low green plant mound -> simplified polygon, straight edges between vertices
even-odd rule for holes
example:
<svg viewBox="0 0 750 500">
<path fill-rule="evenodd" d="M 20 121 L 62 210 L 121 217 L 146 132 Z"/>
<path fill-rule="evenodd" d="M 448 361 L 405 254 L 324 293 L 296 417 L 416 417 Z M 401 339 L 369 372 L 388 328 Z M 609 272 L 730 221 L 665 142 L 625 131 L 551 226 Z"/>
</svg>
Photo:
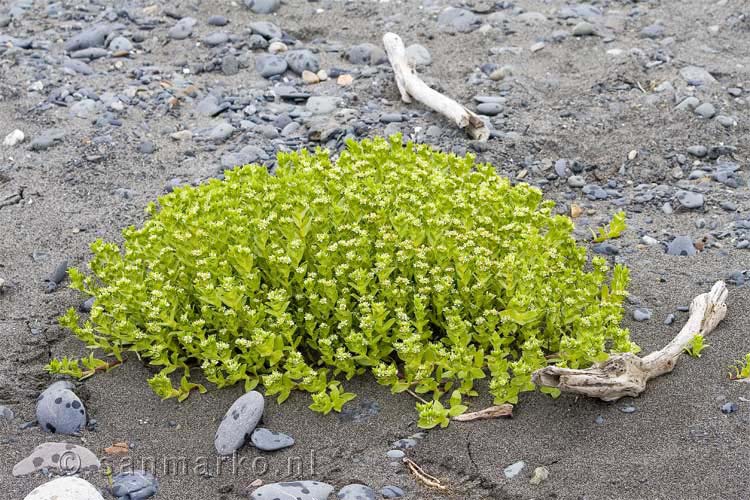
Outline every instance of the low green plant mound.
<svg viewBox="0 0 750 500">
<path fill-rule="evenodd" d="M 446 425 L 449 417 L 465 411 L 461 396 L 476 396 L 475 381 L 490 376 L 489 388 L 497 403 L 516 402 L 520 392 L 532 390 L 531 372 L 550 363 L 579 368 L 607 358 L 609 351 L 637 351 L 620 325 L 628 273 L 621 265 L 610 271 L 604 259 L 595 256 L 588 264 L 586 250 L 575 243 L 570 218 L 553 214 L 553 202 L 543 200 L 540 190 L 499 177 L 492 166 L 411 143 L 404 146 L 400 136 L 351 143 L 334 163 L 325 151 L 279 154 L 275 176 L 259 165 L 227 170 L 225 181 L 213 180 L 201 186 L 179 188 L 150 205 L 144 227 L 124 229 L 124 248 L 98 240 L 92 244 L 91 276 L 71 270 L 72 286 L 96 298 L 89 317 L 83 324 L 72 309 L 61 320 L 90 347 L 120 358 L 126 350 L 161 370 L 148 382 L 161 397 L 185 397 L 200 386 L 190 382 L 191 370 L 200 370 L 207 380 L 220 387 L 243 383 L 247 391 L 259 385 L 282 402 L 295 388 L 312 393 L 312 409 L 327 413 L 355 396 L 344 391 L 341 381 L 369 371 L 395 393 L 411 390 L 428 400 L 419 406 L 421 427 Z M 175 388 L 171 373 L 182 374 L 181 383 Z"/>
</svg>

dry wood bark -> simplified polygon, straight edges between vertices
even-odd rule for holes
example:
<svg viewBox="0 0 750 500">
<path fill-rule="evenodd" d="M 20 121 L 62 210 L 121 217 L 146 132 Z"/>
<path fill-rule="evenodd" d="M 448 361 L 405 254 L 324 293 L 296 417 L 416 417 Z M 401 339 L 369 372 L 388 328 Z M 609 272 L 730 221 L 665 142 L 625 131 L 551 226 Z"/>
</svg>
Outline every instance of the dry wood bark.
<svg viewBox="0 0 750 500">
<path fill-rule="evenodd" d="M 651 379 L 672 371 L 682 351 L 697 334 L 706 335 L 716 328 L 725 316 L 727 308 L 726 303 L 728 292 L 724 282 L 720 281 L 714 284 L 710 292 L 701 294 L 694 298 L 690 306 L 690 315 L 685 325 L 673 340 L 662 349 L 654 352 L 642 358 L 629 353 L 616 355 L 587 369 L 571 369 L 548 366 L 534 372 L 532 379 L 537 385 L 557 388 L 564 392 L 569 392 L 597 398 L 607 401 L 613 401 L 626 396 L 636 396 L 645 390 L 647 381 Z"/>
<path fill-rule="evenodd" d="M 383 43 L 390 63 L 394 71 L 397 85 L 403 101 L 411 104 L 412 98 L 446 117 L 452 121 L 460 128 L 464 129 L 470 137 L 484 142 L 489 138 L 490 132 L 482 119 L 477 115 L 452 99 L 432 89 L 423 81 L 419 77 L 407 61 L 406 52 L 402 39 L 395 33 L 386 33 L 383 38 Z"/>
</svg>

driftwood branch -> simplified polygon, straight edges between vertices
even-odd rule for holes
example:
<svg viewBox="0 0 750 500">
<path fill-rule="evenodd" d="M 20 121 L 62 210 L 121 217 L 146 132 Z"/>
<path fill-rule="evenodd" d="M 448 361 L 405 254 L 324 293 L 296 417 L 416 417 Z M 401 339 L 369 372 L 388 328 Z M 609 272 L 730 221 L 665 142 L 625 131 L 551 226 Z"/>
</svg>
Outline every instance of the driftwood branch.
<svg viewBox="0 0 750 500">
<path fill-rule="evenodd" d="M 482 119 L 477 115 L 452 99 L 434 90 L 418 77 L 415 71 L 408 63 L 405 49 L 402 39 L 395 33 L 386 33 L 383 38 L 384 46 L 390 63 L 394 71 L 396 81 L 402 100 L 406 103 L 411 103 L 413 98 L 424 105 L 443 115 L 452 121 L 460 128 L 465 130 L 470 137 L 484 142 L 489 138 L 490 132 Z"/>
<path fill-rule="evenodd" d="M 569 392 L 597 398 L 607 401 L 614 401 L 626 396 L 637 396 L 645 390 L 647 381 L 672 371 L 681 353 L 697 334 L 706 335 L 716 328 L 726 315 L 726 300 L 728 293 L 725 283 L 721 281 L 715 283 L 710 292 L 699 295 L 692 300 L 689 319 L 676 337 L 662 349 L 654 352 L 642 358 L 628 353 L 614 356 L 587 369 L 570 369 L 548 366 L 534 372 L 532 379 L 536 385 L 557 388 L 564 392 Z"/>
<path fill-rule="evenodd" d="M 479 411 L 459 415 L 452 418 L 452 420 L 465 422 L 479 420 L 493 419 L 503 417 L 512 417 L 513 404 L 503 404 L 502 405 L 489 407 Z"/>
</svg>

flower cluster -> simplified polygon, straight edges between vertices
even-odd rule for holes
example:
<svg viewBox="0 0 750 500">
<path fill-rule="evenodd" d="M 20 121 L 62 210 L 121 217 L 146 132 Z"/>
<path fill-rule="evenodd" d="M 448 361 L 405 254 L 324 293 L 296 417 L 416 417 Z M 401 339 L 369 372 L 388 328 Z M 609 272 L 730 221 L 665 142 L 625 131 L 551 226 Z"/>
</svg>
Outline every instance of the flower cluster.
<svg viewBox="0 0 750 500">
<path fill-rule="evenodd" d="M 259 384 L 283 402 L 295 388 L 313 393 L 313 410 L 338 410 L 352 395 L 343 391 L 339 381 L 367 372 L 396 392 L 411 390 L 433 401 L 420 406 L 423 426 L 437 425 L 466 406 L 447 411 L 439 402 L 446 393 L 457 406 L 463 396 L 476 396 L 475 381 L 490 376 L 489 387 L 497 403 L 516 402 L 520 392 L 532 390 L 531 372 L 550 363 L 576 368 L 607 358 L 608 351 L 636 351 L 621 323 L 628 272 L 620 265 L 611 270 L 603 258 L 587 259 L 586 250 L 575 243 L 571 219 L 553 213 L 553 202 L 544 200 L 538 189 L 497 176 L 492 166 L 410 143 L 403 146 L 400 136 L 351 143 L 334 163 L 325 151 L 280 154 L 275 176 L 259 166 L 245 166 L 226 172 L 225 179 L 177 189 L 147 208 L 150 215 L 141 228 L 124 229 L 124 248 L 96 240 L 89 273 L 71 271 L 73 286 L 96 299 L 89 317 L 84 322 L 71 310 L 62 321 L 88 345 L 119 358 L 128 350 L 161 370 L 149 383 L 163 397 L 183 397 L 202 386 L 190 382 L 191 370 L 200 370 L 204 378 L 219 387 L 242 383 L 248 391 Z M 183 375 L 178 389 L 170 382 L 175 371 Z"/>
</svg>

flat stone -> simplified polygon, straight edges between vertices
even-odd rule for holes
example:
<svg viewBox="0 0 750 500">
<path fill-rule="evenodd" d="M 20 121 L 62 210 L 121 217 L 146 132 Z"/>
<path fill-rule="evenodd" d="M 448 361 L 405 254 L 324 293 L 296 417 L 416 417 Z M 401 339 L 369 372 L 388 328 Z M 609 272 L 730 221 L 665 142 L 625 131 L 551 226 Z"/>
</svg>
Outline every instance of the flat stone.
<svg viewBox="0 0 750 500">
<path fill-rule="evenodd" d="M 436 22 L 447 31 L 466 33 L 473 31 L 478 28 L 481 23 L 480 18 L 475 14 L 467 9 L 450 7 L 441 12 Z"/>
<path fill-rule="evenodd" d="M 693 256 L 697 254 L 697 251 L 692 240 L 689 236 L 676 236 L 668 245 L 666 251 L 667 254 L 675 256 Z"/>
<path fill-rule="evenodd" d="M 207 46 L 214 47 L 222 45 L 228 42 L 230 36 L 225 32 L 215 32 L 207 35 L 202 38 L 201 42 Z"/>
<path fill-rule="evenodd" d="M 112 480 L 111 492 L 116 498 L 120 498 L 124 500 L 140 500 L 149 498 L 157 494 L 159 487 L 157 479 L 149 472 L 140 470 L 130 471 L 117 474 Z"/>
<path fill-rule="evenodd" d="M 41 470 L 46 469 L 58 474 L 68 474 L 87 471 L 94 471 L 99 469 L 101 465 L 97 457 L 93 452 L 86 448 L 75 444 L 62 442 L 46 442 L 35 447 L 31 454 L 19 462 L 13 467 L 12 474 L 16 477 L 29 475 Z"/>
<path fill-rule="evenodd" d="M 283 35 L 282 31 L 276 24 L 266 21 L 258 21 L 256 22 L 251 22 L 249 26 L 253 33 L 260 35 L 266 39 L 281 39 Z"/>
<path fill-rule="evenodd" d="M 74 117 L 84 119 L 91 119 L 97 112 L 97 102 L 92 99 L 84 99 L 77 102 L 71 106 L 69 110 L 69 114 Z"/>
<path fill-rule="evenodd" d="M 687 153 L 693 156 L 700 158 L 702 158 L 706 156 L 708 151 L 706 147 L 701 145 L 695 145 L 687 148 Z"/>
<path fill-rule="evenodd" d="M 695 113 L 703 118 L 708 119 L 713 118 L 716 114 L 716 110 L 714 106 L 710 103 L 704 102 L 694 109 Z"/>
<path fill-rule="evenodd" d="M 585 21 L 580 22 L 574 27 L 572 32 L 573 36 L 581 37 L 582 36 L 590 36 L 595 34 L 595 30 L 594 26 L 590 23 Z"/>
<path fill-rule="evenodd" d="M 387 485 L 380 490 L 380 494 L 385 498 L 399 498 L 404 496 L 405 494 L 404 490 L 396 486 L 391 485 Z"/>
<path fill-rule="evenodd" d="M 651 320 L 652 312 L 650 309 L 644 308 L 637 308 L 633 310 L 632 316 L 634 320 L 640 322 Z"/>
<path fill-rule="evenodd" d="M 495 116 L 502 112 L 504 108 L 503 104 L 498 103 L 488 102 L 484 102 L 477 105 L 477 113 L 482 115 L 489 116 Z"/>
<path fill-rule="evenodd" d="M 254 446 L 259 449 L 265 451 L 273 451 L 293 446 L 295 441 L 292 437 L 282 433 L 269 430 L 265 428 L 256 428 L 251 435 L 251 440 Z"/>
<path fill-rule="evenodd" d="M 103 500 L 102 496 L 96 488 L 88 482 L 80 478 L 71 476 L 56 479 L 46 483 L 32 490 L 23 500 Z"/>
<path fill-rule="evenodd" d="M 428 49 L 423 46 L 419 44 L 413 44 L 406 47 L 406 53 L 407 59 L 412 65 L 417 66 L 426 66 L 431 65 L 432 61 L 431 55 Z"/>
<path fill-rule="evenodd" d="M 237 399 L 229 409 L 223 418 L 216 433 L 214 442 L 216 450 L 219 455 L 227 455 L 231 454 L 243 445 L 247 435 L 251 434 L 262 417 L 264 406 L 264 398 L 258 391 L 250 391 Z"/>
<path fill-rule="evenodd" d="M 305 480 L 307 481 L 299 481 L 274 483 L 262 486 L 254 491 L 249 497 L 255 500 L 291 499 L 300 500 L 325 500 L 333 492 L 334 487 L 327 483 Z"/>
<path fill-rule="evenodd" d="M 683 111 L 692 111 L 700 105 L 700 102 L 698 98 L 691 96 L 682 100 L 675 108 L 676 110 Z"/>
<path fill-rule="evenodd" d="M 695 209 L 703 207 L 704 203 L 704 198 L 702 194 L 684 190 L 680 190 L 675 194 L 681 206 L 688 209 Z"/>
<path fill-rule="evenodd" d="M 249 145 L 242 148 L 239 152 L 233 153 L 228 153 L 222 156 L 221 161 L 221 166 L 228 169 L 239 166 L 256 163 L 261 160 L 265 160 L 268 157 L 262 149 L 254 145 Z"/>
<path fill-rule="evenodd" d="M 197 20 L 191 17 L 186 17 L 179 20 L 173 27 L 169 29 L 168 34 L 169 37 L 176 40 L 182 40 L 188 38 L 192 34 L 193 28 L 197 23 Z"/>
<path fill-rule="evenodd" d="M 229 20 L 224 16 L 220 15 L 212 15 L 214 16 L 210 16 L 207 20 L 207 24 L 214 26 L 222 27 L 228 24 Z"/>
<path fill-rule="evenodd" d="M 337 498 L 340 500 L 375 500 L 376 494 L 374 490 L 367 485 L 354 483 L 343 487 L 337 494 Z"/>
<path fill-rule="evenodd" d="M 40 427 L 46 432 L 64 434 L 77 434 L 84 428 L 87 420 L 85 407 L 78 397 L 69 389 L 52 385 L 39 396 L 36 405 L 36 417 Z"/>
<path fill-rule="evenodd" d="M 114 30 L 114 26 L 110 25 L 98 24 L 82 31 L 68 40 L 64 44 L 64 49 L 69 52 L 76 51 L 93 47 L 103 47 L 105 43 L 107 36 Z"/>
<path fill-rule="evenodd" d="M 256 71 L 264 78 L 269 78 L 283 73 L 287 70 L 288 64 L 285 59 L 276 55 L 264 55 L 257 58 L 255 64 Z"/>
<path fill-rule="evenodd" d="M 307 49 L 298 49 L 286 52 L 285 59 L 290 69 L 298 75 L 300 75 L 306 70 L 316 73 L 320 68 L 320 63 L 317 55 Z"/>
<path fill-rule="evenodd" d="M 681 77 L 687 81 L 690 85 L 707 85 L 712 83 L 716 83 L 716 80 L 708 71 L 701 67 L 695 66 L 688 66 L 681 69 L 680 72 Z"/>
<path fill-rule="evenodd" d="M 334 111 L 337 107 L 339 102 L 339 98 L 334 96 L 312 96 L 307 100 L 306 107 L 307 110 L 314 114 L 328 114 Z"/>
<path fill-rule="evenodd" d="M 263 14 L 269 14 L 275 12 L 280 8 L 281 4 L 281 0 L 244 0 L 245 6 L 251 9 L 254 13 Z"/>
<path fill-rule="evenodd" d="M 218 124 L 209 132 L 208 137 L 210 140 L 216 143 L 222 143 L 229 139 L 236 130 L 229 122 L 223 122 Z"/>
</svg>

